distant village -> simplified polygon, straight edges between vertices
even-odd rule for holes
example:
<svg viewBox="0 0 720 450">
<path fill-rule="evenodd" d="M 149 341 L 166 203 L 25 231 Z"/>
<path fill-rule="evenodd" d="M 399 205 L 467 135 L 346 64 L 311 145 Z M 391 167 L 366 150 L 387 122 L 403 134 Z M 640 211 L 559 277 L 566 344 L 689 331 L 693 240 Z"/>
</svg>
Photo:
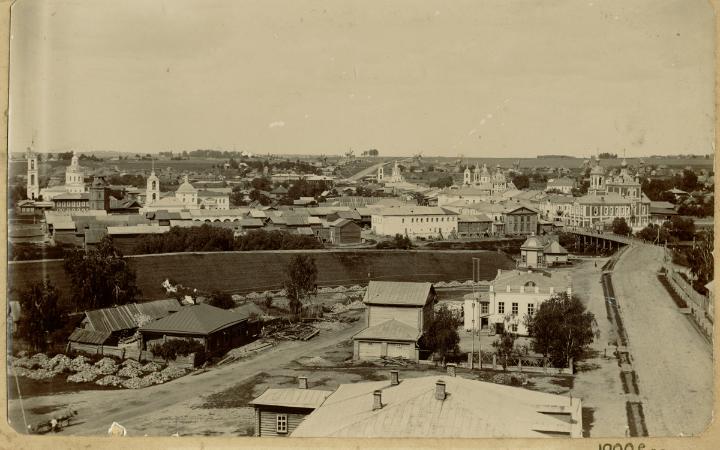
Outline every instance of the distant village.
<svg viewBox="0 0 720 450">
<path fill-rule="evenodd" d="M 714 175 L 706 159 L 670 165 L 606 154 L 585 158 L 539 158 L 533 163 L 492 164 L 491 159 L 413 157 L 381 158 L 376 149 L 357 156 L 287 158 L 246 153 L 140 156 L 107 158 L 67 153 L 51 157 L 28 149 L 22 162 L 25 174 L 11 174 L 9 224 L 11 270 L 9 315 L 14 336 L 11 372 L 26 403 L 11 401 L 10 415 L 30 432 L 103 433 L 110 416 L 88 411 L 24 415 L 26 407 L 75 402 L 84 391 L 104 388 L 91 401 L 99 409 L 118 401 L 115 391 L 147 403 L 146 417 L 155 414 L 153 389 L 160 384 L 203 391 L 202 403 L 192 407 L 225 414 L 232 407 L 246 415 L 229 430 L 209 419 L 177 425 L 181 412 L 163 412 L 157 423 L 175 420 L 176 435 L 213 433 L 267 437 L 581 437 L 615 423 L 602 415 L 622 404 L 626 436 L 646 436 L 648 411 L 626 380 L 630 352 L 626 329 L 637 324 L 631 316 L 622 321 L 611 275 L 626 253 L 663 268 L 650 281 L 691 320 L 699 338 L 712 340 L 713 295 L 712 270 L 692 255 L 711 248 Z M 109 434 L 168 433 L 129 417 L 111 424 Z M 617 399 L 606 400 L 590 388 L 597 373 L 616 379 Z M 264 289 L 229 289 L 235 278 L 273 277 L 277 283 Z M 50 379 L 78 387 L 56 398 L 32 393 Z M 174 259 L 185 253 L 206 258 L 192 268 L 215 287 L 201 289 L 187 261 Z M 146 296 L 140 287 L 152 271 L 160 274 L 152 280 L 163 295 Z M 213 391 L 196 381 L 213 372 L 225 390 Z M 363 257 L 388 262 L 385 271 L 372 269 Z M 266 250 L 289 250 L 267 263 Z M 587 417 L 586 404 L 594 405 L 596 426 Z M 430 273 L 420 273 L 409 265 L 426 264 Z M 571 343 L 557 337 L 565 326 Z M 53 263 L 52 282 L 42 272 Z M 171 268 L 183 275 L 172 278 L 163 273 Z M 235 385 L 240 373 L 252 381 Z M 578 370 L 579 364 L 592 364 L 599 368 Z M 485 403 L 502 407 L 489 414 Z M 229 254 L 223 263 L 212 254 Z M 67 284 L 61 293 L 54 284 Z"/>
</svg>

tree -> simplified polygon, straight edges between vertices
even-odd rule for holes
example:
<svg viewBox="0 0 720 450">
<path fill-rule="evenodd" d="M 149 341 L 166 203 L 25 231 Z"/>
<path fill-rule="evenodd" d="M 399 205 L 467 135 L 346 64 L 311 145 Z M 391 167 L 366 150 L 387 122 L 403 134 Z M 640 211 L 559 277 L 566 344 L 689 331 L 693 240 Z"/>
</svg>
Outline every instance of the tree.
<svg viewBox="0 0 720 450">
<path fill-rule="evenodd" d="M 698 185 L 698 178 L 696 174 L 691 170 L 683 169 L 682 177 L 680 185 L 682 189 L 688 192 L 691 192 L 697 189 Z"/>
<path fill-rule="evenodd" d="M 289 304 L 289 308 L 292 314 L 299 315 L 302 309 L 302 300 L 311 295 L 316 295 L 317 291 L 317 269 L 314 258 L 307 255 L 294 255 L 287 267 L 287 277 L 284 284 Z"/>
<path fill-rule="evenodd" d="M 597 325 L 594 315 L 590 312 L 586 311 L 585 307 L 577 297 L 563 292 L 555 295 L 541 304 L 535 314 L 525 316 L 525 322 L 532 340 L 533 350 L 549 358 L 554 367 L 567 367 L 572 358 L 577 361 L 583 357 L 588 347 L 597 335 Z"/>
<path fill-rule="evenodd" d="M 46 279 L 21 291 L 19 300 L 21 313 L 17 326 L 18 336 L 26 340 L 33 351 L 45 351 L 52 334 L 62 328 L 65 322 L 65 315 L 59 305 L 60 292 Z"/>
<path fill-rule="evenodd" d="M 655 224 L 649 224 L 647 226 L 635 234 L 635 236 L 646 241 L 659 243 L 663 243 L 666 241 L 672 242 L 673 239 L 669 232 L 667 227 L 663 223 L 663 226 L 659 226 Z"/>
<path fill-rule="evenodd" d="M 427 328 L 422 338 L 422 346 L 428 350 L 432 351 L 440 357 L 443 365 L 447 355 L 459 352 L 459 345 L 460 339 L 456 329 L 461 323 L 445 305 L 436 310 L 429 321 Z"/>
<path fill-rule="evenodd" d="M 713 255 L 714 241 L 714 233 L 712 229 L 701 234 L 695 244 L 693 249 L 687 251 L 687 258 L 691 271 L 695 277 L 693 285 L 698 292 L 702 293 L 706 292 L 705 286 L 714 276 L 714 259 Z"/>
<path fill-rule="evenodd" d="M 668 229 L 669 234 L 674 238 L 681 241 L 688 241 L 692 240 L 695 234 L 695 227 L 693 219 L 689 218 L 685 218 L 678 216 L 673 216 L 670 221 L 666 221 L 663 225 L 663 227 Z"/>
<path fill-rule="evenodd" d="M 64 256 L 64 269 L 71 283 L 72 289 L 72 299 L 76 309 L 95 309 L 133 302 L 140 292 L 135 283 L 136 279 L 136 274 L 120 251 L 114 247 L 111 237 L 107 236 L 100 241 L 96 248 L 87 250 L 79 249 L 71 249 Z"/>
<path fill-rule="evenodd" d="M 530 181 L 528 176 L 523 174 L 518 174 L 520 175 L 515 175 L 512 179 L 512 181 L 515 186 L 518 190 L 526 189 L 530 187 L 529 186 Z"/>
<path fill-rule="evenodd" d="M 429 183 L 429 186 L 432 187 L 443 188 L 448 187 L 453 185 L 454 183 L 453 177 L 450 175 L 446 175 L 438 178 Z"/>
<path fill-rule="evenodd" d="M 502 335 L 491 344 L 495 349 L 495 353 L 499 358 L 504 371 L 507 369 L 509 359 L 516 355 L 517 351 L 515 348 L 516 334 L 511 332 L 503 331 Z"/>
<path fill-rule="evenodd" d="M 632 230 L 627 223 L 625 219 L 620 217 L 613 218 L 612 227 L 612 232 L 616 234 L 624 236 L 628 236 L 632 234 Z"/>
<path fill-rule="evenodd" d="M 230 294 L 226 292 L 222 292 L 218 290 L 214 290 L 211 294 L 209 299 L 207 303 L 212 306 L 217 307 L 223 309 L 230 309 L 234 307 L 235 303 L 232 298 Z"/>
</svg>

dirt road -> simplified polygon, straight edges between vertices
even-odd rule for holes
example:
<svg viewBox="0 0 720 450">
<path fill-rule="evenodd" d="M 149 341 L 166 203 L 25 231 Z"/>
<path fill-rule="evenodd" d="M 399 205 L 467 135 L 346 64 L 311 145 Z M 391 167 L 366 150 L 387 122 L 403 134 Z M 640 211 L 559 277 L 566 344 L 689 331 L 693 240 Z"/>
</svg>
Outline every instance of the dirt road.
<svg viewBox="0 0 720 450">
<path fill-rule="evenodd" d="M 272 349 L 249 359 L 194 375 L 189 375 L 168 383 L 135 390 L 87 391 L 26 399 L 23 405 L 27 415 L 31 409 L 50 409 L 55 406 L 62 407 L 69 405 L 78 410 L 78 423 L 65 429 L 63 433 L 75 435 L 104 435 L 112 421 L 121 423 L 138 420 L 157 411 L 188 400 L 225 389 L 253 376 L 269 368 L 282 366 L 302 356 L 312 355 L 319 350 L 348 339 L 365 326 L 362 320 L 355 323 L 349 328 L 336 332 L 323 332 L 309 342 L 284 342 Z M 23 428 L 22 416 L 19 400 L 9 401 L 9 417 L 14 427 L 19 430 Z M 30 414 L 30 421 L 38 420 Z"/>
<path fill-rule="evenodd" d="M 612 279 L 628 337 L 630 354 L 634 357 L 632 363 L 637 374 L 640 394 L 644 408 L 645 421 L 650 436 L 697 435 L 708 426 L 712 415 L 713 397 L 713 377 L 712 348 L 683 314 L 679 312 L 671 297 L 657 279 L 657 273 L 663 262 L 663 248 L 646 245 L 639 245 L 629 248 L 616 264 Z"/>
</svg>

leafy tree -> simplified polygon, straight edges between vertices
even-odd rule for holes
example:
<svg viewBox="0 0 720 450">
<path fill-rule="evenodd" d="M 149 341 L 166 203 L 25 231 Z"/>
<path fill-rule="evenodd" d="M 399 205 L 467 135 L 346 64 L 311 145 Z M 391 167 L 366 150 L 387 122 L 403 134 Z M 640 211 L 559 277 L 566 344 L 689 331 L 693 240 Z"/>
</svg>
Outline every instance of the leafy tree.
<svg viewBox="0 0 720 450">
<path fill-rule="evenodd" d="M 95 309 L 133 302 L 141 292 L 136 285 L 136 274 L 120 251 L 114 247 L 111 237 L 107 236 L 100 241 L 96 248 L 87 250 L 77 249 L 71 249 L 64 256 L 64 269 L 71 283 L 72 289 L 72 299 L 76 309 Z"/>
<path fill-rule="evenodd" d="M 530 184 L 530 180 L 528 176 L 524 174 L 518 174 L 518 175 L 513 176 L 512 181 L 516 188 L 520 190 L 524 189 L 528 189 Z"/>
<path fill-rule="evenodd" d="M 659 226 L 655 224 L 649 224 L 647 226 L 635 234 L 635 236 L 646 241 L 657 243 L 664 243 L 665 241 L 672 242 L 673 238 L 669 232 L 667 227 L 663 223 L 663 226 Z"/>
<path fill-rule="evenodd" d="M 504 370 L 507 369 L 509 359 L 516 355 L 518 353 L 515 347 L 516 335 L 515 333 L 504 331 L 499 338 L 492 342 L 492 346 L 495 348 L 495 352 L 499 359 Z"/>
<path fill-rule="evenodd" d="M 27 191 L 25 186 L 21 183 L 18 183 L 11 185 L 8 191 L 8 201 L 9 205 L 13 207 L 17 205 L 21 201 L 27 199 Z"/>
<path fill-rule="evenodd" d="M 284 284 L 289 304 L 290 311 L 295 315 L 299 315 L 302 309 L 302 300 L 307 298 L 308 296 L 317 294 L 317 268 L 313 257 L 306 255 L 298 254 L 292 258 L 286 270 L 287 277 Z"/>
<path fill-rule="evenodd" d="M 451 186 L 454 184 L 454 180 L 452 176 L 450 175 L 446 175 L 438 178 L 429 183 L 429 186 L 432 187 L 443 188 Z"/>
<path fill-rule="evenodd" d="M 375 245 L 377 249 L 410 249 L 414 247 L 409 237 L 400 234 L 396 234 L 392 240 L 388 241 L 382 241 Z"/>
<path fill-rule="evenodd" d="M 437 309 L 428 322 L 426 330 L 422 338 L 422 346 L 427 349 L 432 351 L 440 357 L 443 364 L 448 355 L 459 352 L 459 345 L 460 339 L 456 329 L 461 323 L 445 305 Z"/>
<path fill-rule="evenodd" d="M 680 184 L 681 188 L 682 189 L 688 192 L 692 192 L 698 188 L 698 178 L 696 174 L 691 170 L 684 169 L 682 175 L 682 180 Z"/>
<path fill-rule="evenodd" d="M 216 290 L 211 293 L 211 294 L 209 299 L 207 303 L 212 306 L 217 307 L 223 309 L 230 309 L 234 307 L 235 303 L 229 293 Z"/>
<path fill-rule="evenodd" d="M 566 367 L 572 358 L 577 361 L 583 357 L 588 347 L 597 335 L 597 324 L 593 313 L 588 312 L 577 296 L 571 296 L 562 291 L 541 304 L 535 314 L 525 316 L 525 323 L 532 338 L 532 344 L 533 350 L 549 358 L 555 367 Z"/>
<path fill-rule="evenodd" d="M 705 285 L 714 278 L 714 259 L 713 255 L 714 241 L 714 231 L 710 230 L 701 234 L 695 244 L 694 248 L 687 251 L 687 258 L 691 271 L 695 277 L 693 285 L 698 292 L 702 293 L 706 293 Z"/>
<path fill-rule="evenodd" d="M 685 218 L 678 216 L 673 216 L 671 220 L 664 223 L 663 227 L 667 228 L 670 235 L 674 238 L 681 241 L 688 241 L 692 240 L 695 234 L 695 227 L 693 219 L 689 218 Z"/>
<path fill-rule="evenodd" d="M 65 315 L 59 305 L 60 296 L 58 290 L 46 279 L 41 282 L 35 284 L 22 291 L 19 298 L 21 313 L 17 326 L 18 336 L 26 340 L 33 351 L 45 351 L 52 334 L 62 328 L 65 321 Z"/>
<path fill-rule="evenodd" d="M 271 188 L 271 183 L 269 179 L 265 178 L 256 178 L 252 180 L 251 185 L 254 190 L 258 190 L 269 191 Z"/>
<path fill-rule="evenodd" d="M 624 236 L 628 236 L 632 234 L 632 230 L 624 218 L 617 217 L 613 219 L 612 226 L 612 232 L 616 234 Z"/>
</svg>

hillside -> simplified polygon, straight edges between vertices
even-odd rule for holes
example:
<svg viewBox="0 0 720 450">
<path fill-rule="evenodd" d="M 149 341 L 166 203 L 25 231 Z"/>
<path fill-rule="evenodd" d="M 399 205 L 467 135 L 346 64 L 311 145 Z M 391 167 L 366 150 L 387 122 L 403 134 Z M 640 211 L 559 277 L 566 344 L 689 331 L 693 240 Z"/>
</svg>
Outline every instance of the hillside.
<svg viewBox="0 0 720 450">
<path fill-rule="evenodd" d="M 368 282 L 368 275 L 375 280 L 420 281 L 439 281 L 466 280 L 472 278 L 472 257 L 479 257 L 484 261 L 480 275 L 482 279 L 493 279 L 498 268 L 505 269 L 514 267 L 514 262 L 505 254 L 489 251 L 332 251 L 291 251 L 192 253 L 133 256 L 128 257 L 136 270 L 138 284 L 147 299 L 165 298 L 166 294 L 160 285 L 167 278 L 189 287 L 205 290 L 219 289 L 232 292 L 247 292 L 281 288 L 285 268 L 294 253 L 312 254 L 315 258 L 319 273 L 319 285 L 361 284 Z M 8 269 L 11 291 L 17 291 L 46 275 L 66 295 L 70 288 L 64 273 L 61 259 L 41 262 L 10 263 Z M 17 292 L 11 292 L 12 300 Z"/>
</svg>

